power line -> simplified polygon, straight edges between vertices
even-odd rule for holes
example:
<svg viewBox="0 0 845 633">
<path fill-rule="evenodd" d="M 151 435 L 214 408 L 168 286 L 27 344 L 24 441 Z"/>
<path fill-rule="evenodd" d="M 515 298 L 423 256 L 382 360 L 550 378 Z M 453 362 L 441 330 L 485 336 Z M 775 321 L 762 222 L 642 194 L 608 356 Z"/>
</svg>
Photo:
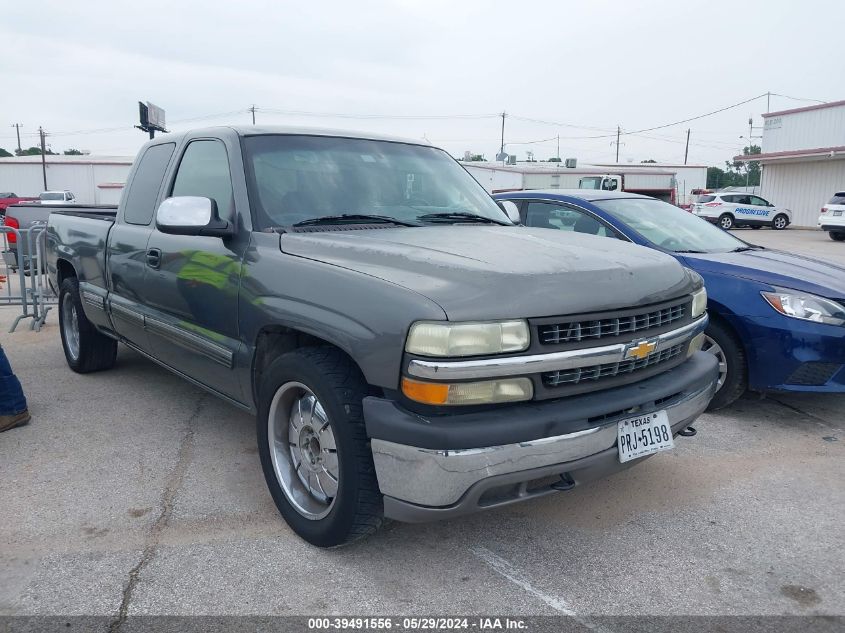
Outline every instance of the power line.
<svg viewBox="0 0 845 633">
<path fill-rule="evenodd" d="M 797 101 L 807 101 L 814 102 L 822 104 L 827 103 L 827 101 L 815 99 L 796 97 L 783 94 L 777 93 L 772 92 L 771 95 L 785 98 Z"/>
</svg>

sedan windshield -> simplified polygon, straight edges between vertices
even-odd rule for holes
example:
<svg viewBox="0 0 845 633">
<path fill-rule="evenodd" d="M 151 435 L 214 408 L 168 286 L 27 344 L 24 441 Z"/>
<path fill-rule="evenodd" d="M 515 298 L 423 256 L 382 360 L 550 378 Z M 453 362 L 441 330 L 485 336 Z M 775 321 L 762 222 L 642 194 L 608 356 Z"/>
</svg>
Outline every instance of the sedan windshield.
<svg viewBox="0 0 845 633">
<path fill-rule="evenodd" d="M 668 203 L 649 198 L 621 198 L 612 200 L 594 201 L 595 204 L 628 226 L 654 245 L 673 252 L 697 252 L 710 253 L 727 252 L 747 248 L 747 244 L 704 220 Z"/>
<path fill-rule="evenodd" d="M 322 218 L 328 222 L 347 223 L 396 220 L 402 224 L 449 223 L 467 223 L 483 219 L 503 224 L 512 223 L 482 187 L 453 159 L 441 150 L 431 147 L 385 141 L 335 137 L 292 135 L 265 135 L 244 138 L 247 159 L 248 175 L 258 228 L 289 226 Z"/>
</svg>

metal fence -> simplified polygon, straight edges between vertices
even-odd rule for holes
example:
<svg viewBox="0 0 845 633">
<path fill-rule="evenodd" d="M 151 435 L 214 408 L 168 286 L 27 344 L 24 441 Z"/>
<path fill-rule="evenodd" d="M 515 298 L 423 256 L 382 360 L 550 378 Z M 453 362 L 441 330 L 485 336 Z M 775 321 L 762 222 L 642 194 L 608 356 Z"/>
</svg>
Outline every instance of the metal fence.
<svg viewBox="0 0 845 633">
<path fill-rule="evenodd" d="M 39 332 L 46 320 L 48 313 L 57 302 L 57 298 L 47 282 L 45 262 L 46 242 L 46 223 L 34 223 L 29 229 L 18 229 L 0 225 L 0 235 L 2 235 L 2 265 L 0 275 L 6 276 L 6 282 L 0 292 L 0 306 L 17 305 L 21 307 L 21 313 L 14 321 L 9 331 L 13 333 L 22 320 L 31 319 L 30 328 Z"/>
</svg>

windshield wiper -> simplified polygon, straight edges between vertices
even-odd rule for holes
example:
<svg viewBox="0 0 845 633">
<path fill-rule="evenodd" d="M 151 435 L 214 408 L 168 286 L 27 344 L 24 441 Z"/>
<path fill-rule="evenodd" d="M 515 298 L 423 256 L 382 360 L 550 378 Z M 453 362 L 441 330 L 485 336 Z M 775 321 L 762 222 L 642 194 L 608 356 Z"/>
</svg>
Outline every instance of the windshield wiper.
<svg viewBox="0 0 845 633">
<path fill-rule="evenodd" d="M 355 223 L 390 223 L 402 226 L 421 226 L 418 224 L 401 220 L 388 216 L 368 214 L 341 214 L 337 215 L 328 215 L 309 219 L 294 223 L 290 226 L 298 227 L 310 226 L 324 224 Z"/>
<path fill-rule="evenodd" d="M 751 250 L 764 250 L 764 247 L 756 245 L 747 245 L 745 246 L 737 247 L 730 252 L 745 252 Z"/>
<path fill-rule="evenodd" d="M 436 213 L 430 213 L 417 216 L 417 219 L 422 221 L 467 222 L 471 222 L 502 225 L 508 226 L 509 224 L 490 218 L 467 212 L 440 212 Z"/>
<path fill-rule="evenodd" d="M 683 253 L 702 254 L 707 253 L 707 251 L 697 250 L 688 249 L 686 250 L 675 250 L 671 252 L 678 253 Z"/>
</svg>

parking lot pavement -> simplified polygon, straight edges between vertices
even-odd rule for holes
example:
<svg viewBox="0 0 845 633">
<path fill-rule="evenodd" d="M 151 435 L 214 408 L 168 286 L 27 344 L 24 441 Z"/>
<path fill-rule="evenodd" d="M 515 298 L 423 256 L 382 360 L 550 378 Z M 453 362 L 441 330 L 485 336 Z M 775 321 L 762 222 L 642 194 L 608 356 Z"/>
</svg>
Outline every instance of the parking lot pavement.
<svg viewBox="0 0 845 633">
<path fill-rule="evenodd" d="M 845 243 L 835 242 L 829 238 L 828 234 L 820 230 L 808 230 L 791 228 L 781 231 L 777 231 L 766 228 L 758 229 L 744 228 L 731 230 L 732 234 L 739 238 L 752 243 L 771 248 L 818 258 L 833 264 L 845 265 Z"/>
<path fill-rule="evenodd" d="M 721 413 L 702 416 L 697 438 L 678 438 L 677 448 L 614 477 L 561 494 L 452 521 L 420 525 L 390 524 L 372 538 L 343 549 L 322 551 L 300 541 L 279 517 L 262 480 L 252 418 L 171 375 L 133 352 L 121 348 L 117 366 L 108 372 L 80 377 L 65 367 L 54 312 L 42 332 L 4 333 L 16 312 L 1 308 L 2 342 L 29 396 L 33 423 L 0 435 L 0 614 L 99 614 L 119 620 L 120 614 L 539 614 L 573 613 L 587 617 L 602 614 L 845 614 L 842 571 L 845 567 L 844 396 L 747 397 Z M 794 249 L 815 249 L 818 235 L 805 231 L 763 232 L 749 236 L 794 241 Z"/>
</svg>

